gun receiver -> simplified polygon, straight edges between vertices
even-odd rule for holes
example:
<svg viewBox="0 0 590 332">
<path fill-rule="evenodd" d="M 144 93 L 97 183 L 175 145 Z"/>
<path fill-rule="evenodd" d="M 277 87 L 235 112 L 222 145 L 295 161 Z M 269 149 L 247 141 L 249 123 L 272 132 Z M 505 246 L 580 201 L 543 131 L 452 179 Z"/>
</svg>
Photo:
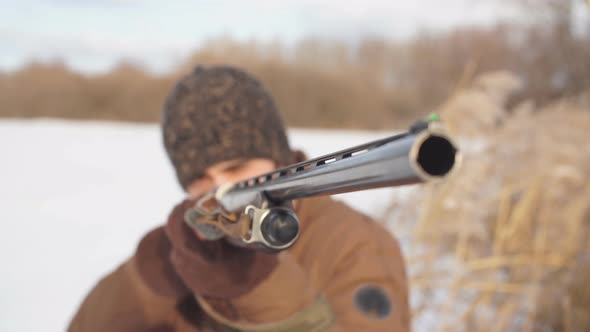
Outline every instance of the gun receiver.
<svg viewBox="0 0 590 332">
<path fill-rule="evenodd" d="M 203 197 L 194 208 L 188 211 L 185 217 L 188 224 L 196 228 L 209 239 L 218 239 L 225 236 L 232 244 L 258 249 L 276 251 L 287 249 L 296 241 L 299 235 L 299 222 L 296 215 L 289 206 L 289 201 L 302 198 L 424 182 L 443 178 L 452 172 L 460 162 L 461 156 L 457 147 L 438 122 L 418 121 L 409 131 L 393 136 L 278 169 L 272 172 L 236 183 L 223 186 Z"/>
</svg>

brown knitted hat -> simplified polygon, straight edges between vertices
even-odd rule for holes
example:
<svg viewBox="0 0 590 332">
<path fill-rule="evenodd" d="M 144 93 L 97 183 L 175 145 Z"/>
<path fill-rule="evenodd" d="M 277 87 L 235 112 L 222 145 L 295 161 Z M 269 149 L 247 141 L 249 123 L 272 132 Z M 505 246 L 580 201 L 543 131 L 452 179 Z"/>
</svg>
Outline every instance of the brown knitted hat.
<svg viewBox="0 0 590 332">
<path fill-rule="evenodd" d="M 258 80 L 244 71 L 229 66 L 209 67 L 197 66 L 190 74 L 179 81 L 168 96 L 163 107 L 162 120 L 163 139 L 166 150 L 175 170 L 181 186 L 185 189 L 196 179 L 204 175 L 205 170 L 216 163 L 234 159 L 249 158 L 267 158 L 279 163 L 290 164 L 290 149 L 283 121 L 270 95 Z"/>
</svg>

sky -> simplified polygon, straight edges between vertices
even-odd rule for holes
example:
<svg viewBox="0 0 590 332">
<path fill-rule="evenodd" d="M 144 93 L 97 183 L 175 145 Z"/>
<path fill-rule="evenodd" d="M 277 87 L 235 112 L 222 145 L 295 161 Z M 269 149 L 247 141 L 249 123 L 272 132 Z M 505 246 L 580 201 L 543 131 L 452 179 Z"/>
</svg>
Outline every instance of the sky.
<svg viewBox="0 0 590 332">
<path fill-rule="evenodd" d="M 346 41 L 352 41 L 363 36 L 382 36 L 388 38 L 406 38 L 424 29 L 434 30 L 447 29 L 464 24 L 489 24 L 506 14 L 505 8 L 490 0 L 416 0 L 412 1 L 384 0 L 345 1 L 339 0 L 257 0 L 241 1 L 177 0 L 173 1 L 137 0 L 0 0 L 0 71 L 16 70 L 31 61 L 50 61 L 63 60 L 70 68 L 91 73 L 109 71 L 120 59 L 135 62 L 154 72 L 164 72 L 177 66 L 194 50 L 208 40 L 223 36 L 242 41 L 256 40 L 263 42 L 279 41 L 289 46 L 306 37 L 317 36 Z"/>
</svg>

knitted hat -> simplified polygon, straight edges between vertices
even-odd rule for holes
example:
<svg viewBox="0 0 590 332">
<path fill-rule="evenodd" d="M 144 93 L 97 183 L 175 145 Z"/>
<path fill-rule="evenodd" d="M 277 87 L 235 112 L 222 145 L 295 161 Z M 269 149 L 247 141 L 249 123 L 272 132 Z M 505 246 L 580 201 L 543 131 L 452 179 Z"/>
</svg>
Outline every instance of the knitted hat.
<svg viewBox="0 0 590 332">
<path fill-rule="evenodd" d="M 290 164 L 290 149 L 284 124 L 272 98 L 259 81 L 244 71 L 229 66 L 209 67 L 197 66 L 190 74 L 179 81 L 168 96 L 163 107 L 162 120 L 163 139 L 166 151 L 175 169 L 180 185 L 185 189 L 196 179 L 204 175 L 206 169 L 220 162 L 236 159 L 262 158 L 271 159 L 278 163 Z"/>
</svg>

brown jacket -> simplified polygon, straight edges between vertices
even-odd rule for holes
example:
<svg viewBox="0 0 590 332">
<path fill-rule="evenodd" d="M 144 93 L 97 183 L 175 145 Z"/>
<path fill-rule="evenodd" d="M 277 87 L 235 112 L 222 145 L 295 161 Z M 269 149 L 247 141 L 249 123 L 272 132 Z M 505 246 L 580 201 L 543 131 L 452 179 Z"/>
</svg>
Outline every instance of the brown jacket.
<svg viewBox="0 0 590 332">
<path fill-rule="evenodd" d="M 336 318 L 328 332 L 376 331 L 410 331 L 409 294 L 404 263 L 398 243 L 382 226 L 344 204 L 325 197 L 301 200 L 298 213 L 302 226 L 301 236 L 293 247 L 279 254 L 279 265 L 265 280 L 248 293 L 225 303 L 207 303 L 228 319 L 258 324 L 283 320 L 311 305 L 320 294 L 327 299 Z M 68 332 L 129 331 L 156 331 L 199 332 L 220 330 L 208 327 L 210 319 L 192 295 L 183 293 L 185 288 L 177 277 L 169 275 L 166 260 L 171 247 L 161 227 L 147 234 L 141 242 L 135 255 L 112 273 L 100 281 L 84 301 L 70 324 Z M 146 281 L 155 278 L 167 279 L 170 291 L 165 294 L 153 290 Z"/>
</svg>

